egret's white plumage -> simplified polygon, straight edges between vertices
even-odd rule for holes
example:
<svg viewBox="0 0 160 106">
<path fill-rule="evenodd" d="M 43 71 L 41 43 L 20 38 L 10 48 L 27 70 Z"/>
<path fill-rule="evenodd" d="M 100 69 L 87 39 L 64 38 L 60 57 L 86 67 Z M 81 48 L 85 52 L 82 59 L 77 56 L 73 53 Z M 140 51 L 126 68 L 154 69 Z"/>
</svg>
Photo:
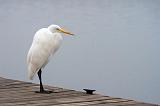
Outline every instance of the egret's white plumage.
<svg viewBox="0 0 160 106">
<path fill-rule="evenodd" d="M 33 41 L 28 53 L 27 58 L 28 71 L 28 75 L 30 79 L 33 79 L 34 75 L 42 68 L 44 68 L 47 63 L 48 63 L 51 56 L 55 54 L 55 53 L 58 49 L 60 46 L 62 42 L 62 37 L 61 33 L 65 33 L 70 35 L 74 35 L 69 32 L 64 31 L 64 30 L 57 25 L 51 25 L 47 28 L 43 28 L 37 31 L 33 39 Z"/>
</svg>

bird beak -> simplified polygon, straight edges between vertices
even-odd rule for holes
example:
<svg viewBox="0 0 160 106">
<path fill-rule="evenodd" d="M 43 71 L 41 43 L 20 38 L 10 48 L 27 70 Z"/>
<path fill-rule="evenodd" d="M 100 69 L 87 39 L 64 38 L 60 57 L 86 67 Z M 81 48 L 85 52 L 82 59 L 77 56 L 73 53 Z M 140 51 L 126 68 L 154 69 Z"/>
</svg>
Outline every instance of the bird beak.
<svg viewBox="0 0 160 106">
<path fill-rule="evenodd" d="M 62 29 L 58 29 L 58 31 L 59 31 L 66 34 L 70 35 L 74 35 L 74 34 L 64 30 L 65 29 L 60 28 Z"/>
</svg>

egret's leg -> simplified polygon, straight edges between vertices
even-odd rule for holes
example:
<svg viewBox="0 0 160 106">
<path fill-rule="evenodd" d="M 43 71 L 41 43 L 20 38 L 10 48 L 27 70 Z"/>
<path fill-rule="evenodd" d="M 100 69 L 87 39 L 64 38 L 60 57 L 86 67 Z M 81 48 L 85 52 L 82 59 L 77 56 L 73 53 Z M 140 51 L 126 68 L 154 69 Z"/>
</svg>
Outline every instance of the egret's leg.
<svg viewBox="0 0 160 106">
<path fill-rule="evenodd" d="M 48 91 L 44 90 L 42 82 L 41 73 L 42 73 L 41 69 L 40 69 L 37 74 L 38 74 L 38 75 L 40 82 L 40 91 L 37 92 L 36 90 L 36 93 L 46 93 L 47 94 L 52 93 L 52 91 Z"/>
<path fill-rule="evenodd" d="M 41 68 L 38 72 L 38 76 L 40 81 L 40 92 L 44 92 L 44 90 L 42 82 L 41 73 L 42 73 Z"/>
</svg>

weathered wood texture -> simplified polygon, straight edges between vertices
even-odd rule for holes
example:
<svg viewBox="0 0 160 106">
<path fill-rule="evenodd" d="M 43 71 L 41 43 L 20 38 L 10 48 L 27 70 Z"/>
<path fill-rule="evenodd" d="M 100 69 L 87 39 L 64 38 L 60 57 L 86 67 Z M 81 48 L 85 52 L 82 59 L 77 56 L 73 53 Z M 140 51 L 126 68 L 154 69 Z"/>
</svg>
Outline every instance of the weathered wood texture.
<svg viewBox="0 0 160 106">
<path fill-rule="evenodd" d="M 158 105 L 144 103 L 126 99 L 112 97 L 99 95 L 99 94 L 90 95 L 83 92 L 56 87 L 46 86 L 44 87 L 46 88 L 54 91 L 54 93 L 48 94 L 43 94 L 35 93 L 34 91 L 39 89 L 39 86 L 40 85 L 27 82 L 19 81 L 15 80 L 7 79 L 0 77 L 0 106 L 156 106 Z"/>
</svg>

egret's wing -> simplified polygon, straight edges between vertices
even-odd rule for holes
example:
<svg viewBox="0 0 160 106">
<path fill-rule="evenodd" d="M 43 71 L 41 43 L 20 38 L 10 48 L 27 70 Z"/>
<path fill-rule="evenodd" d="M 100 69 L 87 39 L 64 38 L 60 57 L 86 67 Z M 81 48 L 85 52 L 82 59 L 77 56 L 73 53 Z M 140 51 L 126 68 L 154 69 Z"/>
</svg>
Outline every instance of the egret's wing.
<svg viewBox="0 0 160 106">
<path fill-rule="evenodd" d="M 28 71 L 28 75 L 30 79 L 34 79 L 33 78 L 35 74 L 36 73 L 38 72 L 40 68 L 42 68 L 48 63 L 48 59 L 51 54 L 50 51 L 47 51 L 45 45 L 46 47 L 45 43 L 46 42 L 47 44 L 47 38 L 46 33 L 47 35 L 46 31 L 48 30 L 44 29 L 42 29 L 38 31 L 37 32 L 34 37 L 33 41 L 28 53 L 27 58 Z M 47 47 L 48 49 L 52 49 L 48 47 Z"/>
<path fill-rule="evenodd" d="M 28 69 L 29 78 L 32 79 L 33 79 L 33 78 L 36 72 L 37 73 L 38 72 L 40 68 L 42 68 L 48 63 L 49 53 L 48 53 L 42 49 L 42 48 L 37 45 L 38 46 L 35 45 L 30 48 L 27 58 L 29 59 L 27 59 Z"/>
</svg>

